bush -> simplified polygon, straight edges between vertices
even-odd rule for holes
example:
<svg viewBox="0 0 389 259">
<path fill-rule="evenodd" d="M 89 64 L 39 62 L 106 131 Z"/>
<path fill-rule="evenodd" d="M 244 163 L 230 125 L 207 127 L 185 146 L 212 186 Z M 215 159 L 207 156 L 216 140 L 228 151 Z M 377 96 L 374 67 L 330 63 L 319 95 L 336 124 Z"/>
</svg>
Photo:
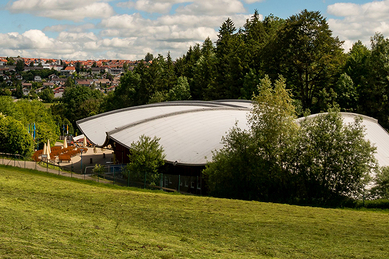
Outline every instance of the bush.
<svg viewBox="0 0 389 259">
<path fill-rule="evenodd" d="M 129 158 L 130 162 L 126 165 L 125 173 L 129 177 L 130 175 L 133 180 L 143 182 L 145 186 L 147 184 L 156 185 L 159 178 L 159 174 L 158 170 L 160 166 L 164 165 L 164 159 L 165 157 L 163 149 L 159 144 L 160 139 L 155 137 L 153 138 L 143 135 L 141 135 L 139 141 L 131 143 Z"/>
<path fill-rule="evenodd" d="M 0 115 L 0 152 L 19 154 L 26 157 L 32 155 L 33 149 L 33 140 L 31 136 L 21 122 L 9 116 Z"/>
</svg>

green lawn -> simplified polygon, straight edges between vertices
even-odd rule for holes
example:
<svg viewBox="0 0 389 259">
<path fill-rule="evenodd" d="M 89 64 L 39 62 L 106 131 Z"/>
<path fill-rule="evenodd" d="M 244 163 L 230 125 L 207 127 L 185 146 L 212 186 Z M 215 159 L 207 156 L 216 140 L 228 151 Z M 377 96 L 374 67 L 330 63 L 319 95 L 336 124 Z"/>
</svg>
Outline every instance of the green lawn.
<svg viewBox="0 0 389 259">
<path fill-rule="evenodd" d="M 365 211 L 303 207 L 278 204 L 168 194 L 157 191 L 144 191 L 71 179 L 39 172 L 15 168 L 0 166 L 0 258 L 389 258 L 389 211 Z"/>
</svg>

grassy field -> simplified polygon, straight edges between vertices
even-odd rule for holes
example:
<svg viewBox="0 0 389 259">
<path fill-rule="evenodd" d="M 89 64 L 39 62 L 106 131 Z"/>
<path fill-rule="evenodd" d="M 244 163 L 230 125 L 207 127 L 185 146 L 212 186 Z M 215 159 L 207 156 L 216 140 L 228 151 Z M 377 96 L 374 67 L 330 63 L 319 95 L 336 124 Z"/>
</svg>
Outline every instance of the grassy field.
<svg viewBox="0 0 389 259">
<path fill-rule="evenodd" d="M 0 166 L 0 258 L 389 258 L 389 211 L 365 211 L 303 207 L 278 204 L 168 194 L 157 191 L 144 191 L 71 179 L 23 169 Z"/>
</svg>

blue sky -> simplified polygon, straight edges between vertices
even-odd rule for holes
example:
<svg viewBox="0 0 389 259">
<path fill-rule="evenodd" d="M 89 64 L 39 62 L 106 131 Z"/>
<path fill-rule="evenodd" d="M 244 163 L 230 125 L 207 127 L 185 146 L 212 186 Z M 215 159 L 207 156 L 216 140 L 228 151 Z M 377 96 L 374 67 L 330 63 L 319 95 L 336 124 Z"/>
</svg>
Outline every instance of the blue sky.
<svg viewBox="0 0 389 259">
<path fill-rule="evenodd" d="M 369 47 L 369 41 L 375 32 L 380 32 L 385 36 L 389 36 L 389 0 L 370 1 L 366 0 L 351 0 L 347 1 L 335 0 L 12 0 L 0 2 L 0 56 L 17 56 L 43 58 L 79 59 L 141 59 L 149 52 L 155 55 L 160 54 L 165 56 L 169 51 L 174 59 L 181 56 L 194 44 L 203 42 L 209 36 L 214 42 L 217 38 L 218 28 L 227 18 L 232 18 L 237 28 L 242 26 L 256 8 L 262 17 L 272 14 L 282 18 L 287 18 L 305 9 L 312 11 L 319 11 L 326 17 L 334 36 L 338 36 L 345 42 L 343 46 L 346 52 L 356 40 L 360 40 Z"/>
</svg>

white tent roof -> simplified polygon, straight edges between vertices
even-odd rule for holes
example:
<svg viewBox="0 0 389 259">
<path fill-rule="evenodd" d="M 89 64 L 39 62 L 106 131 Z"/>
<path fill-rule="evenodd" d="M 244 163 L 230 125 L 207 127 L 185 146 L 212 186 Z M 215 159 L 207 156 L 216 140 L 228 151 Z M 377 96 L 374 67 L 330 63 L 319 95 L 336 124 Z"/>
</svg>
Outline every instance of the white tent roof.
<svg viewBox="0 0 389 259">
<path fill-rule="evenodd" d="M 223 100 L 214 102 L 196 101 L 187 101 L 169 102 L 131 107 L 101 114 L 77 121 L 78 126 L 91 142 L 99 146 L 106 146 L 111 139 L 129 149 L 131 143 L 137 141 L 141 135 L 160 138 L 159 143 L 163 146 L 168 162 L 186 165 L 204 165 L 212 159 L 212 151 L 220 149 L 223 145 L 221 141 L 223 136 L 236 124 L 240 129 L 248 129 L 247 117 L 251 110 L 251 101 L 231 100 Z M 375 119 L 362 115 L 366 131 L 366 138 L 377 147 L 376 158 L 381 166 L 389 166 L 389 134 L 379 125 Z M 341 113 L 345 123 L 352 122 L 358 114 L 348 113 Z"/>
<path fill-rule="evenodd" d="M 240 128 L 247 128 L 247 115 L 250 110 L 251 105 L 250 101 L 231 100 L 211 102 L 201 101 L 187 101 L 169 102 L 131 107 L 101 114 L 77 121 L 78 126 L 91 142 L 99 146 L 103 146 L 108 144 L 110 138 L 124 146 L 129 148 L 132 142 L 137 141 L 142 134 L 152 137 L 156 136 L 161 138 L 160 143 L 163 147 L 165 151 L 167 161 L 179 164 L 192 165 L 205 165 L 212 157 L 212 151 L 222 147 L 221 140 L 224 135 L 237 123 Z"/>
</svg>

